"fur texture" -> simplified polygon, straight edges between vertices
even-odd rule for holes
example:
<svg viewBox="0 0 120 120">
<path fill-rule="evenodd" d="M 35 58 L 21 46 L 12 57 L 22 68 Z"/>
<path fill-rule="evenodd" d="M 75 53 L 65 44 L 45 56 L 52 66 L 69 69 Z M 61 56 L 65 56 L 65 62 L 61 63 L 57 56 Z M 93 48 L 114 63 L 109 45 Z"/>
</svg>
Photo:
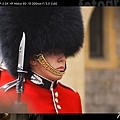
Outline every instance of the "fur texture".
<svg viewBox="0 0 120 120">
<path fill-rule="evenodd" d="M 26 36 L 25 65 L 25 70 L 30 71 L 29 58 L 34 55 L 42 52 L 46 52 L 56 48 L 62 50 L 65 54 L 67 57 L 74 56 L 79 51 L 83 44 L 84 34 L 82 17 L 80 9 L 80 7 L 62 7 L 64 6 L 56 7 L 48 7 L 42 6 L 40 7 L 0 7 L 0 43 L 2 55 L 4 61 L 9 72 L 15 77 L 17 76 L 17 69 L 18 57 L 19 45 L 22 37 L 22 33 L 25 32 Z"/>
</svg>

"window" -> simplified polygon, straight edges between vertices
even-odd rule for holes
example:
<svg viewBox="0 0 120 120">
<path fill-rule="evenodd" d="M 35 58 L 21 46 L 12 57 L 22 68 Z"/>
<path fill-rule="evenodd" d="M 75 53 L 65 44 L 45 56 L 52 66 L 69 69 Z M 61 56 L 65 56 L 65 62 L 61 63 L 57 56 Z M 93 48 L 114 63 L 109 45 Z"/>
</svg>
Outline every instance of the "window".
<svg viewBox="0 0 120 120">
<path fill-rule="evenodd" d="M 90 20 L 90 24 L 88 25 L 90 25 L 89 30 L 90 28 L 90 48 L 89 46 L 90 50 L 89 50 L 90 52 L 90 57 L 93 58 L 99 57 L 103 57 L 103 20 L 102 22 L 103 18 L 103 10 L 102 12 L 103 8 L 101 7 L 96 7 L 95 10 L 94 10 Z"/>
<path fill-rule="evenodd" d="M 116 50 L 116 31 L 114 26 L 115 22 L 114 17 L 114 7 L 95 7 L 92 13 L 91 17 L 89 21 L 87 31 L 86 29 L 85 40 L 85 65 L 86 69 L 113 69 L 118 67 L 118 58 Z"/>
</svg>

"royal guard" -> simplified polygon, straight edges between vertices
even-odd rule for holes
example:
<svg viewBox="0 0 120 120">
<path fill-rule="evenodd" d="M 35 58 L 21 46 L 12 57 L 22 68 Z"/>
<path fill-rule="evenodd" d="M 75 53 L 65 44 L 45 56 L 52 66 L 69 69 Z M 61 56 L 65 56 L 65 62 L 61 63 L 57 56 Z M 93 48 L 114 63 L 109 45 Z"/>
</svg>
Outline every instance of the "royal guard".
<svg viewBox="0 0 120 120">
<path fill-rule="evenodd" d="M 10 6 L 5 7 L 1 6 L 0 9 L 0 48 L 2 61 L 0 67 L 0 112 L 16 113 L 20 112 L 31 113 L 38 113 L 42 114 L 47 113 L 54 113 L 58 114 L 65 113 L 82 113 L 81 97 L 78 92 L 67 86 L 63 84 L 60 80 L 65 73 L 66 67 L 66 58 L 75 56 L 79 52 L 83 45 L 84 34 L 82 17 L 81 10 L 79 6 L 71 7 L 73 6 L 68 7 L 58 6 L 54 7 L 50 6 L 49 7 L 45 6 L 27 7 L 8 7 Z"/>
</svg>

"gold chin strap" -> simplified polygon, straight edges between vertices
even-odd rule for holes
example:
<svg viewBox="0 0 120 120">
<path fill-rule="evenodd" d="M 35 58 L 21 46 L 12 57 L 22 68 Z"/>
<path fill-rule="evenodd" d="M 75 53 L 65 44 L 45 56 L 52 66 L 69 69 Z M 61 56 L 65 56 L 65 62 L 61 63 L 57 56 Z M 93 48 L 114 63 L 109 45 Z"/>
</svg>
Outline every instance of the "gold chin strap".
<svg viewBox="0 0 120 120">
<path fill-rule="evenodd" d="M 49 71 L 54 74 L 58 76 L 62 76 L 65 72 L 61 72 L 52 67 L 45 59 L 43 55 L 44 54 L 39 54 L 35 56 L 37 57 L 37 59 L 40 63 L 42 65 Z"/>
</svg>

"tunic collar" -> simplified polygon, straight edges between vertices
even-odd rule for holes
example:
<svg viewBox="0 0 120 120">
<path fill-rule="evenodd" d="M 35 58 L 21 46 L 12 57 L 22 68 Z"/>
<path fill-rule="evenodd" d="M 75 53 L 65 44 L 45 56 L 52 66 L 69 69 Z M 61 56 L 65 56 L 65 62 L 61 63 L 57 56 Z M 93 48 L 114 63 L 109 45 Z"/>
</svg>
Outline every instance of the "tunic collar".
<svg viewBox="0 0 120 120">
<path fill-rule="evenodd" d="M 46 78 L 40 75 L 33 71 L 32 70 L 33 74 L 31 77 L 30 81 L 37 85 L 41 87 L 49 90 L 49 89 L 54 88 L 52 89 L 56 88 L 58 83 L 57 80 L 53 81 Z"/>
</svg>

